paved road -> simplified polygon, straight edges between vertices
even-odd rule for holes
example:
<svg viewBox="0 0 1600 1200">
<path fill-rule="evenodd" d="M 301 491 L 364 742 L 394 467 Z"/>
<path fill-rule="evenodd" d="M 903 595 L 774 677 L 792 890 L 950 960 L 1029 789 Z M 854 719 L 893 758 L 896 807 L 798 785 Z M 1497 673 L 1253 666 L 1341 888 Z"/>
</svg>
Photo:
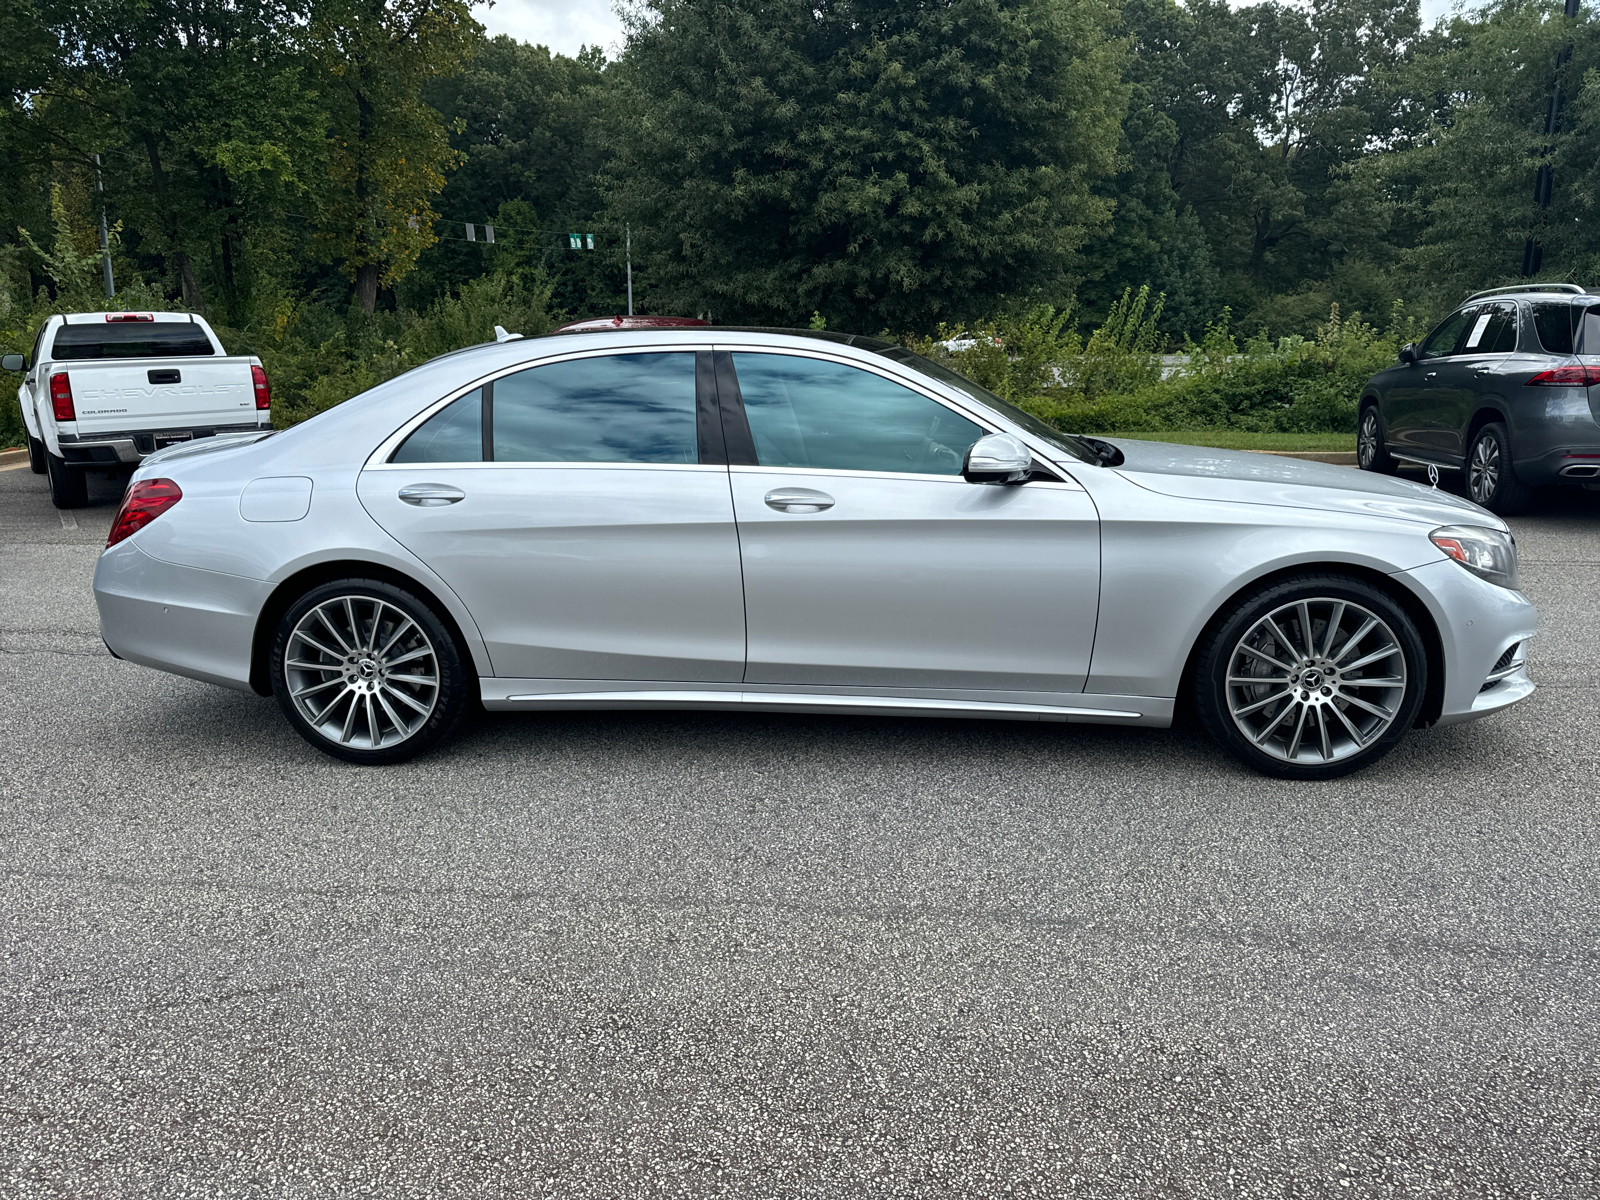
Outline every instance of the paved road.
<svg viewBox="0 0 1600 1200">
<path fill-rule="evenodd" d="M 1248 775 L 1193 733 L 931 721 L 730 715 L 522 715 L 495 718 L 424 762 L 369 771 L 327 760 L 292 735 L 272 703 L 112 661 L 99 646 L 89 581 L 116 496 L 107 484 L 67 528 L 27 470 L 0 473 L 0 904 L 0 1195 L 11 1197 L 1600 1196 L 1600 840 L 1594 796 L 1600 661 L 1600 496 L 1575 495 L 1517 523 L 1528 592 L 1542 605 L 1533 699 L 1490 723 L 1421 733 L 1367 774 L 1334 784 L 1289 786 Z"/>
</svg>

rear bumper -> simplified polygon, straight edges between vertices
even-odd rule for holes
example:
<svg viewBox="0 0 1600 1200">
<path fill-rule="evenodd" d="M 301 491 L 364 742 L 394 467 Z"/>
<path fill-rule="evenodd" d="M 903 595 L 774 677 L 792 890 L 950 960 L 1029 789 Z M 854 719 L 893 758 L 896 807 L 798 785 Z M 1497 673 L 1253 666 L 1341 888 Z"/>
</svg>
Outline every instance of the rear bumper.
<svg viewBox="0 0 1600 1200">
<path fill-rule="evenodd" d="M 103 553 L 96 567 L 94 587 L 103 641 L 114 656 L 162 670 L 249 692 L 250 660 L 255 626 L 260 611 L 272 588 L 267 582 L 158 561 L 143 552 L 129 539 Z"/>
<path fill-rule="evenodd" d="M 90 434 L 58 434 L 58 441 L 62 459 L 70 463 L 92 466 L 114 466 L 120 464 L 136 464 L 156 450 L 175 443 L 226 434 L 257 432 L 270 427 L 270 423 L 252 422 L 199 428 L 178 428 L 149 431 L 118 431 Z"/>
</svg>

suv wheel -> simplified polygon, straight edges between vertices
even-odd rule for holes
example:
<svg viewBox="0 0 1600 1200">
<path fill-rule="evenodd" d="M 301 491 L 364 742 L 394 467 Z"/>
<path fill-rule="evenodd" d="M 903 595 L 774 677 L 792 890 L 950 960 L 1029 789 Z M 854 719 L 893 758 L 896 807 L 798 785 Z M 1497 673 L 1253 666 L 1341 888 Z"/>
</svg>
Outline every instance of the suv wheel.
<svg viewBox="0 0 1600 1200">
<path fill-rule="evenodd" d="M 1246 596 L 1227 611 L 1201 646 L 1195 679 L 1196 711 L 1212 736 L 1235 756 L 1260 771 L 1277 777 L 1311 780 L 1336 778 L 1366 767 L 1392 749 L 1414 723 L 1427 688 L 1425 648 L 1411 619 L 1389 596 L 1362 580 L 1337 574 L 1294 576 Z"/>
<path fill-rule="evenodd" d="M 466 709 L 472 683 L 453 635 L 428 604 L 405 590 L 375 579 L 344 579 L 315 587 L 289 608 L 279 622 L 271 652 L 271 685 L 281 709 L 304 739 L 327 754 L 352 762 L 376 765 L 402 762 L 426 751 L 456 728 Z"/>
<path fill-rule="evenodd" d="M 87 484 L 86 473 L 82 468 L 70 465 L 63 460 L 47 453 L 46 462 L 50 494 L 53 505 L 59 509 L 81 508 L 87 504 Z"/>
<path fill-rule="evenodd" d="M 47 466 L 46 460 L 47 452 L 45 446 L 39 439 L 28 436 L 27 441 L 27 446 L 29 454 L 29 464 L 33 474 L 46 474 Z"/>
<path fill-rule="evenodd" d="M 1493 422 L 1482 427 L 1473 438 L 1467 455 L 1466 474 L 1467 493 L 1470 499 L 1495 513 L 1505 515 L 1522 511 L 1531 498 L 1531 490 L 1517 478 L 1512 461 L 1509 435 L 1503 423 Z"/>
<path fill-rule="evenodd" d="M 1358 465 L 1360 469 L 1391 475 L 1398 472 L 1398 464 L 1387 452 L 1382 423 L 1377 404 L 1373 402 L 1362 409 L 1358 423 L 1357 448 Z"/>
</svg>

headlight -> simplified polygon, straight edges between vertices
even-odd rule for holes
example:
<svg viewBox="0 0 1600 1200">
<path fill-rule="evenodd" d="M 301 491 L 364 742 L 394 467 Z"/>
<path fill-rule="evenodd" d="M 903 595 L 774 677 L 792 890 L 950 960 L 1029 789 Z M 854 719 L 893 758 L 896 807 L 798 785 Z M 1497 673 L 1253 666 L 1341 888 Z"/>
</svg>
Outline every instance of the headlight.
<svg viewBox="0 0 1600 1200">
<path fill-rule="evenodd" d="M 1517 589 L 1517 558 L 1514 538 L 1509 534 L 1491 528 L 1464 526 L 1450 526 L 1433 530 L 1429 539 L 1448 556 L 1470 571 L 1494 584 L 1511 589 Z"/>
</svg>

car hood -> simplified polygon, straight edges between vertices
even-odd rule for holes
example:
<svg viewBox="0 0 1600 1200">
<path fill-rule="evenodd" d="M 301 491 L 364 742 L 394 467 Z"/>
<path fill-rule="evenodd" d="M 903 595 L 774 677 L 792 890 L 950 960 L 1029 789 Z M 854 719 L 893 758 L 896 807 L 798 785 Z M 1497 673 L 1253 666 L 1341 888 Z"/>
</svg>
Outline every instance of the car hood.
<svg viewBox="0 0 1600 1200">
<path fill-rule="evenodd" d="M 1508 529 L 1503 520 L 1465 498 L 1413 482 L 1348 467 L 1278 456 L 1136 440 L 1104 438 L 1123 452 L 1125 460 L 1114 469 L 1134 484 L 1158 493 L 1182 498 L 1356 512 L 1435 525 L 1462 524 Z"/>
</svg>

